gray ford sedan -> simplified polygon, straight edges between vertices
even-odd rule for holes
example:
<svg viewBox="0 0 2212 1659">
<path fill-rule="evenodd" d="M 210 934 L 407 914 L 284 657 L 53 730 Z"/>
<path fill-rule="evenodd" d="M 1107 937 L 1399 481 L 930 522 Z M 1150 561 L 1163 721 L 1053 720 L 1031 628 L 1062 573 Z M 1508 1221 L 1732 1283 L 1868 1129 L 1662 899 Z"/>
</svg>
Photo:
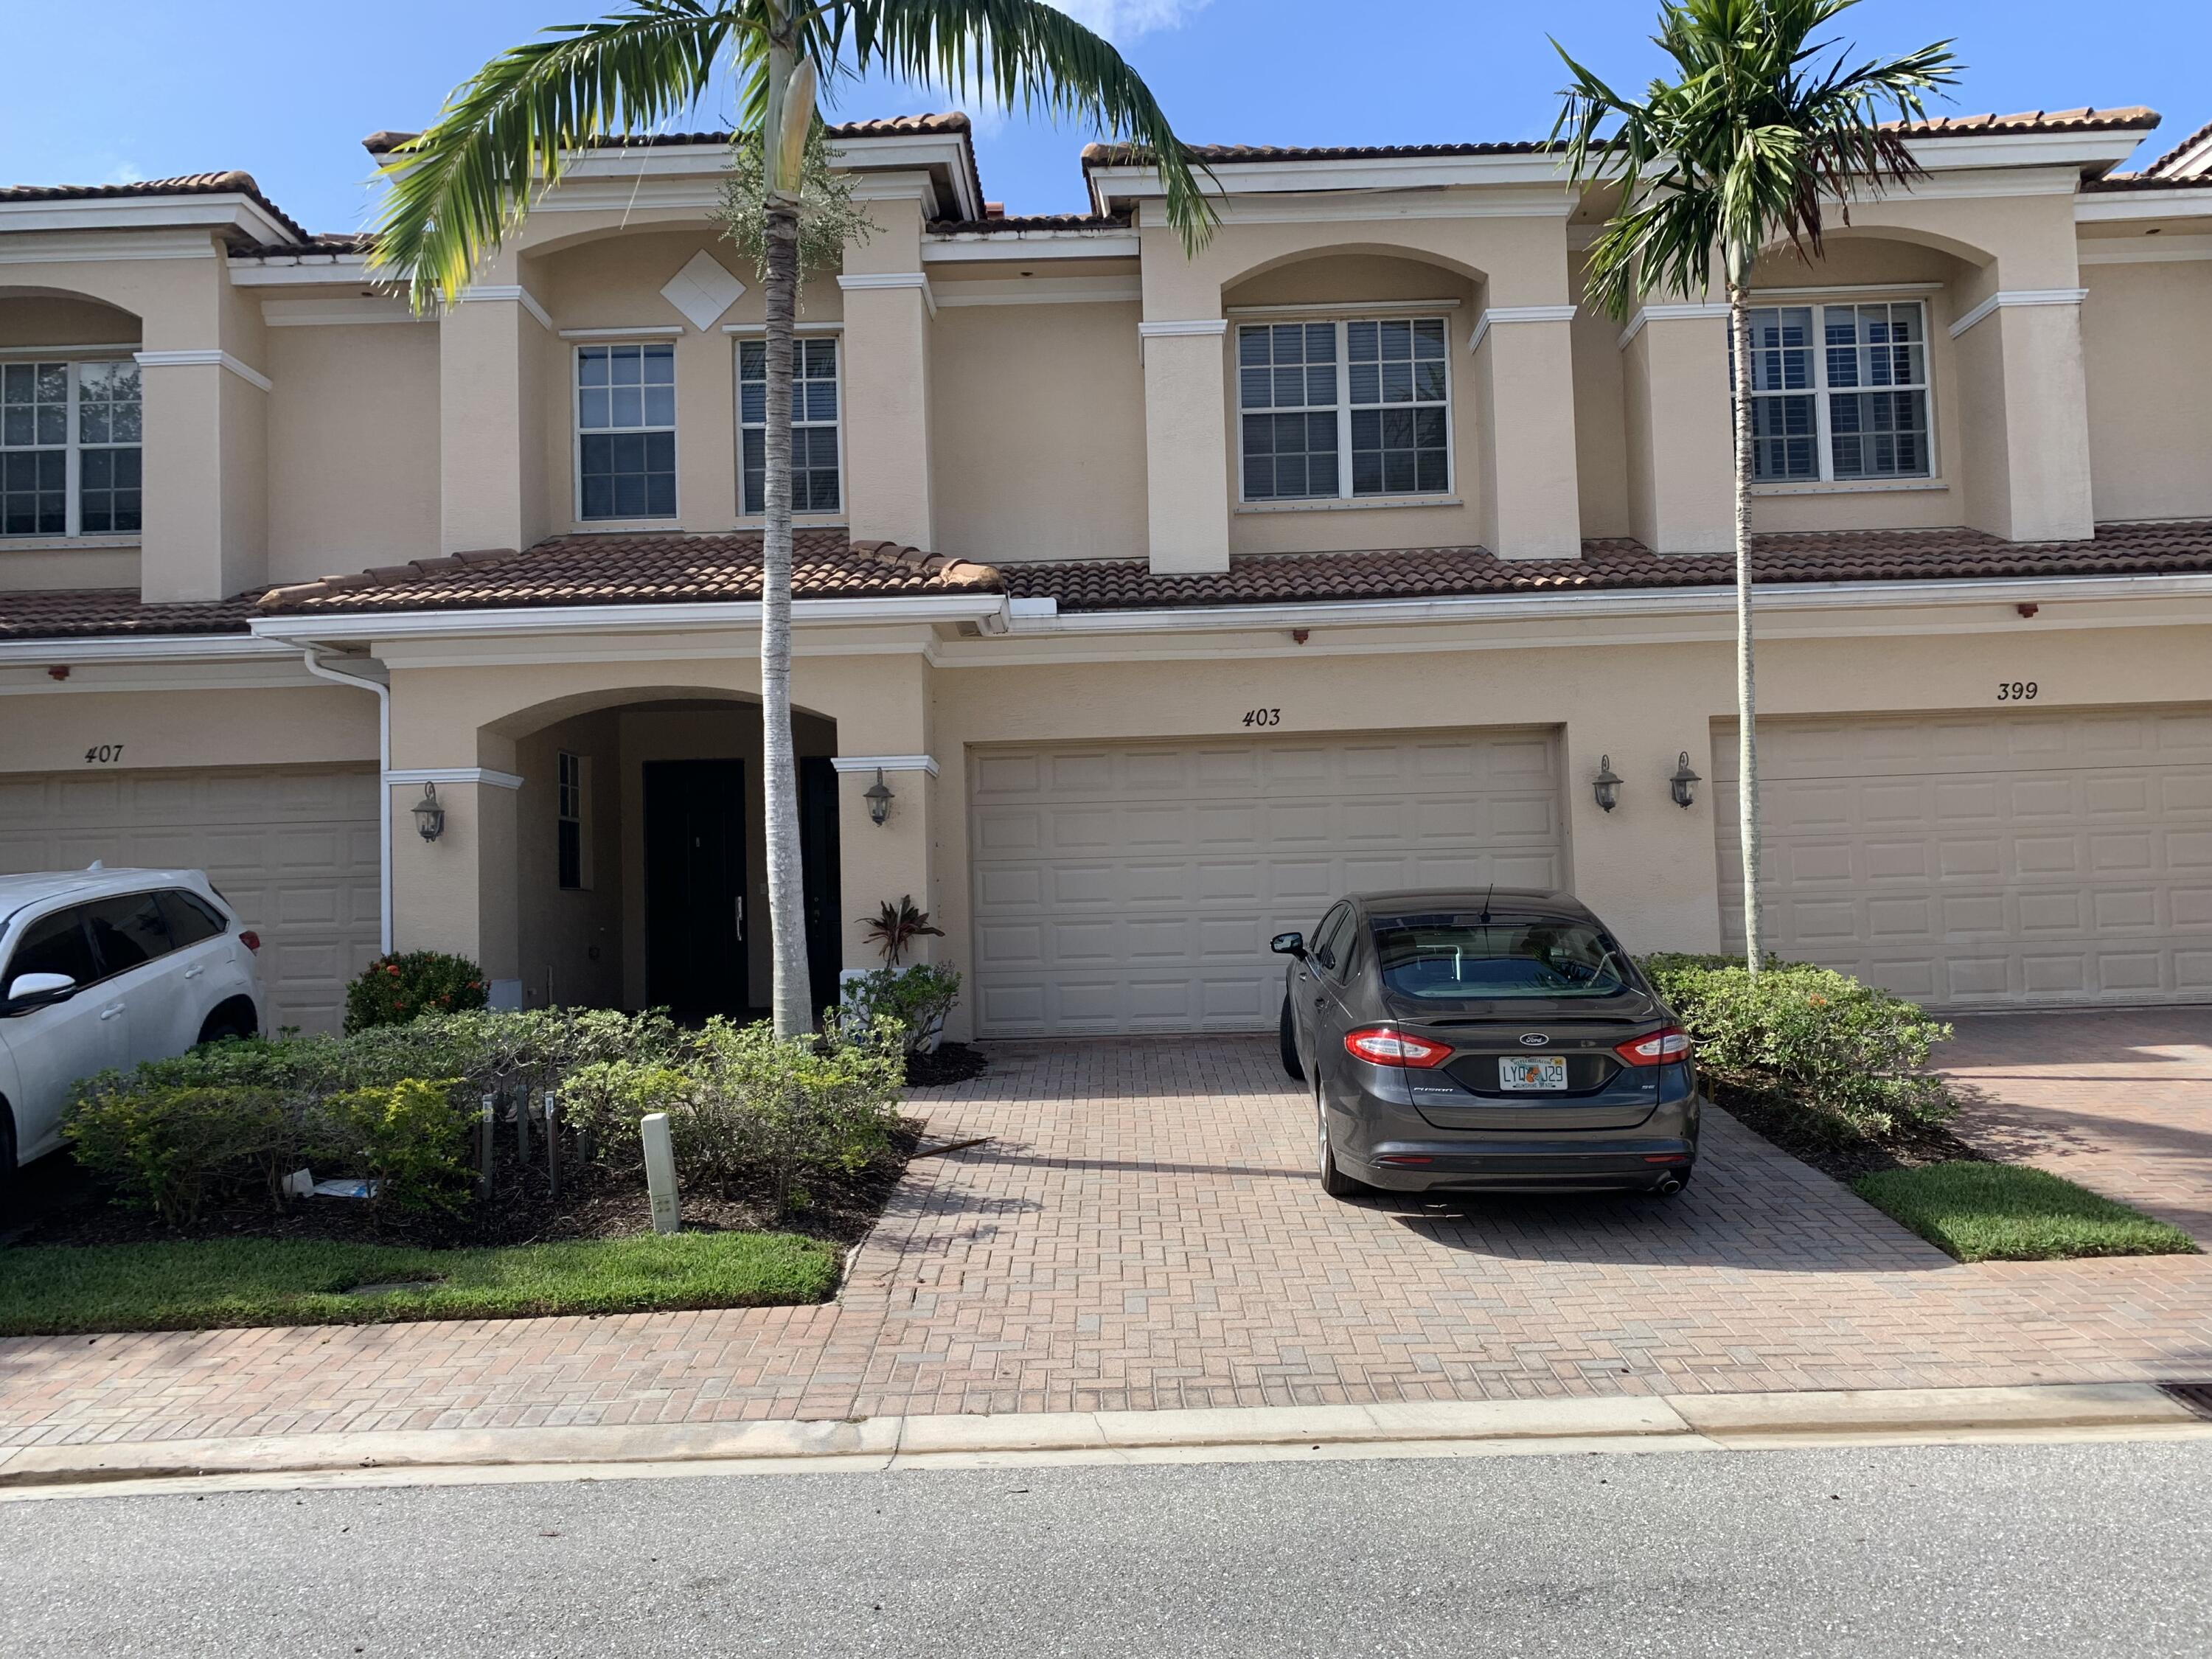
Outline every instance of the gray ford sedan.
<svg viewBox="0 0 2212 1659">
<path fill-rule="evenodd" d="M 1271 947 L 1289 958 L 1280 1027 L 1282 1061 L 1291 1077 L 1310 1082 L 1316 1109 L 1317 1164 L 1323 1190 L 1342 1198 L 1370 1188 L 1413 1192 L 1681 1191 L 1694 1168 L 1702 1105 L 1690 1039 L 1601 921 L 1569 895 L 1495 888 L 1488 891 L 1404 891 L 1350 896 L 1331 908 L 1312 935 L 1279 934 Z"/>
</svg>

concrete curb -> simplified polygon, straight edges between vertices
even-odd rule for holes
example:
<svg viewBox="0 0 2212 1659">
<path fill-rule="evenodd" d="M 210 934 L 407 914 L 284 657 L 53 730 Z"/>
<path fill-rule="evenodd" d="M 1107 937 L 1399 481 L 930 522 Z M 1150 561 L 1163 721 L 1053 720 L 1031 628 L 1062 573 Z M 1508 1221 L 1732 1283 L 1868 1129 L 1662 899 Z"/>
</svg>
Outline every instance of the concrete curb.
<svg viewBox="0 0 2212 1659">
<path fill-rule="evenodd" d="M 927 1467 L 1001 1462 L 1168 1461 L 1189 1456 L 1351 1452 L 1457 1455 L 1488 1448 L 1713 1449 L 1809 1442 L 2105 1431 L 2212 1434 L 2212 1425 L 2152 1383 L 1755 1394 L 1164 1411 L 890 1417 L 842 1421 L 443 1430 L 20 1447 L 0 1454 L 0 1492 L 230 1479 L 332 1476 L 369 1472 L 541 1471 L 547 1480 L 580 1472 L 720 1465 L 735 1469 Z"/>
</svg>

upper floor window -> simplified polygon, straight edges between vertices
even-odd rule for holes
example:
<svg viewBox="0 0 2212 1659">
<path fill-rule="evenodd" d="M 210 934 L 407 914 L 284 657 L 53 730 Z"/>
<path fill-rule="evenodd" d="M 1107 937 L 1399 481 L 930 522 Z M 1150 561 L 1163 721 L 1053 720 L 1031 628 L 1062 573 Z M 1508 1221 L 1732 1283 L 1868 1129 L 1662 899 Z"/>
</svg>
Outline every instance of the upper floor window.
<svg viewBox="0 0 2212 1659">
<path fill-rule="evenodd" d="M 794 340 L 792 434 L 793 510 L 796 513 L 834 513 L 840 510 L 838 340 L 833 336 L 814 336 Z M 746 339 L 738 345 L 742 464 L 741 512 L 749 516 L 765 513 L 766 348 L 764 340 Z"/>
<path fill-rule="evenodd" d="M 665 343 L 583 346 L 577 349 L 578 516 L 582 520 L 618 520 L 675 517 L 677 514 L 673 346 Z"/>
<path fill-rule="evenodd" d="M 133 533 L 142 529 L 140 368 L 130 360 L 13 362 L 0 365 L 0 535 L 63 536 Z"/>
<path fill-rule="evenodd" d="M 1751 313 L 1754 479 L 1760 483 L 1879 480 L 1931 476 L 1932 452 L 1924 312 L 1918 301 L 1759 307 Z"/>
<path fill-rule="evenodd" d="M 1291 323 L 1241 326 L 1237 333 L 1243 498 L 1248 501 L 1447 494 L 1451 487 L 1447 330 L 1442 318 Z"/>
</svg>

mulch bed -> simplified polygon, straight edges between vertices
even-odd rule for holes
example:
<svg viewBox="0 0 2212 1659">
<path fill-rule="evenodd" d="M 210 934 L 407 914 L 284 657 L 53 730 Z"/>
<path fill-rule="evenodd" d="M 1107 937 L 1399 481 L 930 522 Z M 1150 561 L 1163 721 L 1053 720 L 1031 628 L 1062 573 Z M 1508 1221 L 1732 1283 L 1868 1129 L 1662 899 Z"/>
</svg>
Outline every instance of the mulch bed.
<svg viewBox="0 0 2212 1659">
<path fill-rule="evenodd" d="M 501 1124 L 495 1138 L 493 1193 L 457 1212 L 384 1213 L 368 1202 L 327 1197 L 294 1201 L 282 1212 L 260 1205 L 210 1213 L 188 1230 L 173 1231 L 151 1214 L 123 1207 L 67 1168 L 67 1154 L 45 1161 L 26 1177 L 46 1190 L 34 1218 L 6 1237 L 10 1245 L 88 1245 L 246 1237 L 458 1248 L 630 1237 L 650 1230 L 647 1195 L 642 1175 L 623 1175 L 580 1163 L 567 1146 L 557 1201 L 550 1194 L 543 1135 L 532 1133 L 531 1162 L 521 1164 L 512 1125 Z M 904 1119 L 888 1156 L 855 1176 L 809 1181 L 804 1205 L 779 1218 L 766 1188 L 724 1194 L 693 1187 L 680 1194 L 684 1227 L 690 1231 L 780 1231 L 846 1244 L 857 1243 L 878 1217 L 920 1140 L 920 1122 Z"/>
<path fill-rule="evenodd" d="M 1944 1127 L 1905 1122 L 1884 1136 L 1837 1138 L 1808 1125 L 1804 1115 L 1759 1099 L 1715 1087 L 1709 1083 L 1711 1099 L 1747 1127 L 1784 1151 L 1847 1185 L 1859 1176 L 1874 1172 L 1961 1161 L 1988 1162 L 1987 1155 Z"/>
<path fill-rule="evenodd" d="M 942 1042 L 931 1053 L 908 1055 L 908 1080 L 911 1086 L 930 1086 L 968 1081 L 981 1074 L 988 1064 L 988 1058 L 979 1050 L 964 1043 Z"/>
</svg>

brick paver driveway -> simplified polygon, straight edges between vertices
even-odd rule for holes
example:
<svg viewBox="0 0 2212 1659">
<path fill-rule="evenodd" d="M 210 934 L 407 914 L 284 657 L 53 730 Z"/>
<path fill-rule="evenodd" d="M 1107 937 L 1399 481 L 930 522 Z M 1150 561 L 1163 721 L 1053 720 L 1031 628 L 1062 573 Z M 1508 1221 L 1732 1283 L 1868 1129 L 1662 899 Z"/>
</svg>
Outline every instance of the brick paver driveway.
<svg viewBox="0 0 2212 1659">
<path fill-rule="evenodd" d="M 2212 1257 L 1961 1267 L 1721 1116 L 1692 1191 L 1674 1200 L 1633 1198 L 1446 1205 L 1326 1200 L 1310 1176 L 1310 1106 L 1277 1068 L 1270 1040 L 1003 1046 L 985 1079 L 921 1102 L 940 1141 L 987 1134 L 988 1144 L 915 1164 L 835 1306 L 684 1315 L 0 1342 L 0 1443 L 403 1428 L 967 1412 L 2212 1376 Z"/>
<path fill-rule="evenodd" d="M 2198 1007 L 2088 1013 L 1982 1015 L 1956 1020 L 1957 1038 L 1942 1052 L 1947 1070 L 1961 1083 L 1966 1101 L 1957 1127 L 1995 1158 L 2036 1164 L 2172 1222 L 2212 1247 L 2212 1009 Z"/>
</svg>

